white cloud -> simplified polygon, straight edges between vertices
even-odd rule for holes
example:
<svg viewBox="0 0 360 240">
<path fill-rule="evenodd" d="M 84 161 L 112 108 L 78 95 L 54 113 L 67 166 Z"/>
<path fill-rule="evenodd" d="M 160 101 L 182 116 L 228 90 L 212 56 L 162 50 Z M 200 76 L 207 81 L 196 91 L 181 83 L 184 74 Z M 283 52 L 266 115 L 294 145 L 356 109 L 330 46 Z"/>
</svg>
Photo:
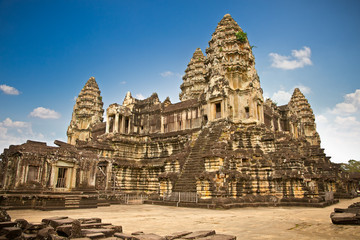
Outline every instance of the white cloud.
<svg viewBox="0 0 360 240">
<path fill-rule="evenodd" d="M 358 112 L 360 109 L 360 89 L 357 89 L 354 93 L 346 94 L 344 97 L 344 102 L 343 102 L 336 104 L 335 108 L 330 111 L 334 114 L 352 114 Z"/>
<path fill-rule="evenodd" d="M 126 81 L 121 81 L 123 82 L 119 82 L 122 84 L 126 84 Z"/>
<path fill-rule="evenodd" d="M 276 53 L 270 53 L 269 55 L 271 59 L 272 63 L 271 66 L 275 68 L 278 68 L 286 70 L 292 70 L 298 68 L 302 68 L 307 65 L 312 65 L 312 62 L 310 58 L 311 56 L 311 50 L 310 48 L 305 46 L 303 49 L 297 50 L 292 50 L 291 52 L 291 56 L 283 56 Z"/>
<path fill-rule="evenodd" d="M 345 118 L 330 116 L 332 114 L 326 113 L 328 121 L 320 121 L 316 117 L 317 129 L 318 133 L 320 134 L 322 147 L 324 148 L 327 155 L 332 157 L 332 161 L 337 163 L 346 162 L 351 159 L 360 160 L 360 122 L 355 118 Z"/>
<path fill-rule="evenodd" d="M 318 115 L 317 117 L 316 115 L 316 122 L 323 124 L 323 123 L 327 123 L 328 122 L 328 118 L 327 120 L 326 116 L 322 115 Z"/>
<path fill-rule="evenodd" d="M 292 95 L 292 93 L 282 90 L 280 90 L 276 92 L 272 95 L 271 99 L 279 105 L 287 104 L 289 101 Z"/>
<path fill-rule="evenodd" d="M 5 94 L 12 95 L 19 95 L 20 93 L 16 88 L 3 84 L 4 85 L 0 85 L 0 90 L 4 92 Z"/>
<path fill-rule="evenodd" d="M 332 157 L 332 161 L 337 162 L 346 162 L 351 159 L 360 160 L 360 109 L 360 89 L 357 89 L 354 93 L 346 94 L 344 97 L 344 101 L 335 105 L 334 108 L 328 110 L 320 116 L 316 116 L 317 128 L 322 141 L 322 145 L 325 149 L 326 154 Z M 326 121 L 323 121 L 325 117 Z"/>
<path fill-rule="evenodd" d="M 146 98 L 140 93 L 138 94 L 136 94 L 135 97 L 137 99 L 142 100 Z"/>
<path fill-rule="evenodd" d="M 6 118 L 2 123 L 1 121 L 0 126 L 8 127 L 25 128 L 30 126 L 30 123 L 19 121 L 13 121 L 9 118 Z"/>
<path fill-rule="evenodd" d="M 334 122 L 340 125 L 343 129 L 348 128 L 353 128 L 360 127 L 360 122 L 358 121 L 357 121 L 356 117 L 353 116 L 349 117 L 344 117 L 336 116 Z"/>
<path fill-rule="evenodd" d="M 174 75 L 174 73 L 170 71 L 166 71 L 159 74 L 163 77 L 169 77 Z"/>
<path fill-rule="evenodd" d="M 41 134 L 36 134 L 33 132 L 31 123 L 27 122 L 18 121 L 14 121 L 7 117 L 4 121 L 0 122 L 0 154 L 4 150 L 2 149 L 7 148 L 11 145 L 16 145 L 21 144 L 25 142 L 29 139 L 36 139 L 41 140 L 45 137 Z"/>
<path fill-rule="evenodd" d="M 39 108 L 35 108 L 30 114 L 32 117 L 36 117 L 44 119 L 57 119 L 61 117 L 61 115 L 55 111 L 53 110 L 41 107 L 37 107 Z"/>
</svg>

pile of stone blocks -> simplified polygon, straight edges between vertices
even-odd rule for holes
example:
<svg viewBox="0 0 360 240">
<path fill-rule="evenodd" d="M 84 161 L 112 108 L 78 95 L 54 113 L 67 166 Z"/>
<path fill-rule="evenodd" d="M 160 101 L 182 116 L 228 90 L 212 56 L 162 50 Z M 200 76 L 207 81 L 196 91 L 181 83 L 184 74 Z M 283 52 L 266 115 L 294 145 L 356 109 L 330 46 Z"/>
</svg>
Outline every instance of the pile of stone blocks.
<svg viewBox="0 0 360 240">
<path fill-rule="evenodd" d="M 50 240 L 73 239 L 79 238 L 92 239 L 104 239 L 109 237 L 113 237 L 115 233 L 122 233 L 122 226 L 115 226 L 109 223 L 102 223 L 100 218 L 88 218 L 74 219 L 67 217 L 58 217 L 46 218 L 41 221 L 41 223 L 31 223 L 23 219 L 17 219 L 13 222 L 5 210 L 1 210 L 0 235 L 0 240 L 5 239 L 38 240 Z"/>
<path fill-rule="evenodd" d="M 360 202 L 358 202 L 351 204 L 348 208 L 344 209 L 340 208 L 336 208 L 335 207 L 334 212 L 331 213 L 330 217 L 333 223 L 334 224 L 353 225 L 360 225 Z"/>
<path fill-rule="evenodd" d="M 116 226 L 109 223 L 102 223 L 101 218 L 86 218 L 74 219 L 67 217 L 54 217 L 42 219 L 41 223 L 31 223 L 23 219 L 17 219 L 13 222 L 5 209 L 0 209 L 0 240 L 10 239 L 19 240 L 64 240 L 68 239 L 87 240 L 95 239 L 120 240 L 175 240 L 179 239 L 186 240 L 236 240 L 235 236 L 221 234 L 217 234 L 214 230 L 187 232 L 188 231 L 174 233 L 166 236 L 161 236 L 151 233 L 145 233 L 140 231 L 129 234 L 123 233 L 122 226 Z"/>
</svg>

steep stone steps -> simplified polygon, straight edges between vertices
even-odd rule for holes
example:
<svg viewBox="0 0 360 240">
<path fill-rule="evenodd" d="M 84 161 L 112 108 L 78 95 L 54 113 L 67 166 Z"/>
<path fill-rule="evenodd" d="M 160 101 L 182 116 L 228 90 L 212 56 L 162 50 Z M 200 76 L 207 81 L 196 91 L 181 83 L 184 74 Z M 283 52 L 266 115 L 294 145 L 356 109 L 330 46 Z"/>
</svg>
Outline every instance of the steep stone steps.
<svg viewBox="0 0 360 240">
<path fill-rule="evenodd" d="M 205 128 L 202 131 L 199 135 L 188 157 L 187 158 L 180 176 L 174 187 L 173 192 L 196 192 L 196 177 L 206 170 L 205 168 L 203 155 L 207 154 L 210 150 L 214 142 L 218 140 L 221 135 L 223 126 L 223 122 L 216 122 Z"/>
<path fill-rule="evenodd" d="M 80 204 L 81 196 L 73 195 L 69 195 L 71 196 L 66 196 L 65 199 L 65 207 L 66 209 L 79 208 Z"/>
</svg>

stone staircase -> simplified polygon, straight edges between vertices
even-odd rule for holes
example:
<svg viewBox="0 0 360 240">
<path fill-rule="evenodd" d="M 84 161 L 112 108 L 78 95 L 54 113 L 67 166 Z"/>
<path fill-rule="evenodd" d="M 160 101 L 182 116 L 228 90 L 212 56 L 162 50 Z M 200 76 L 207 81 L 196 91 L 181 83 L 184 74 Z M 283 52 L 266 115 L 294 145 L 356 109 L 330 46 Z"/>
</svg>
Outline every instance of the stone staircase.
<svg viewBox="0 0 360 240">
<path fill-rule="evenodd" d="M 196 192 L 196 177 L 206 170 L 205 169 L 203 154 L 204 155 L 208 154 L 213 143 L 217 141 L 221 135 L 223 126 L 223 122 L 215 122 L 210 125 L 202 130 L 197 139 L 190 153 L 187 158 L 180 176 L 174 187 L 173 192 Z"/>
<path fill-rule="evenodd" d="M 65 197 L 65 209 L 79 208 L 80 206 L 80 204 L 81 196 L 75 195 L 70 195 Z"/>
</svg>

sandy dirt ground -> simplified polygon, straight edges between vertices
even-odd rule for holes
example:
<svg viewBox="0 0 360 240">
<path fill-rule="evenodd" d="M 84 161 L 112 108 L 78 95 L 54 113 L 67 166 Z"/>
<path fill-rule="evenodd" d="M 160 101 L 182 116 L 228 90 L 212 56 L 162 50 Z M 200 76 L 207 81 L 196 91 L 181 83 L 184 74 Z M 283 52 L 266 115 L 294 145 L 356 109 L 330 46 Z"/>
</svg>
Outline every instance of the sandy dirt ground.
<svg viewBox="0 0 360 240">
<path fill-rule="evenodd" d="M 32 222 L 41 222 L 42 218 L 57 216 L 67 216 L 73 218 L 99 217 L 104 222 L 122 226 L 125 233 L 131 233 L 137 231 L 142 231 L 146 233 L 154 233 L 164 236 L 171 233 L 181 231 L 216 230 L 217 233 L 236 235 L 238 240 L 245 239 L 338 239 L 360 239 L 360 226 L 355 226 L 333 225 L 329 217 L 334 208 L 347 208 L 351 203 L 360 201 L 360 198 L 348 200 L 341 200 L 338 204 L 323 208 L 285 207 L 275 207 L 241 208 L 226 210 L 211 210 L 203 209 L 183 208 L 149 205 L 113 205 L 109 207 L 100 207 L 96 209 L 59 210 L 55 211 L 25 210 L 13 210 L 7 211 L 13 220 L 22 218 Z"/>
</svg>

